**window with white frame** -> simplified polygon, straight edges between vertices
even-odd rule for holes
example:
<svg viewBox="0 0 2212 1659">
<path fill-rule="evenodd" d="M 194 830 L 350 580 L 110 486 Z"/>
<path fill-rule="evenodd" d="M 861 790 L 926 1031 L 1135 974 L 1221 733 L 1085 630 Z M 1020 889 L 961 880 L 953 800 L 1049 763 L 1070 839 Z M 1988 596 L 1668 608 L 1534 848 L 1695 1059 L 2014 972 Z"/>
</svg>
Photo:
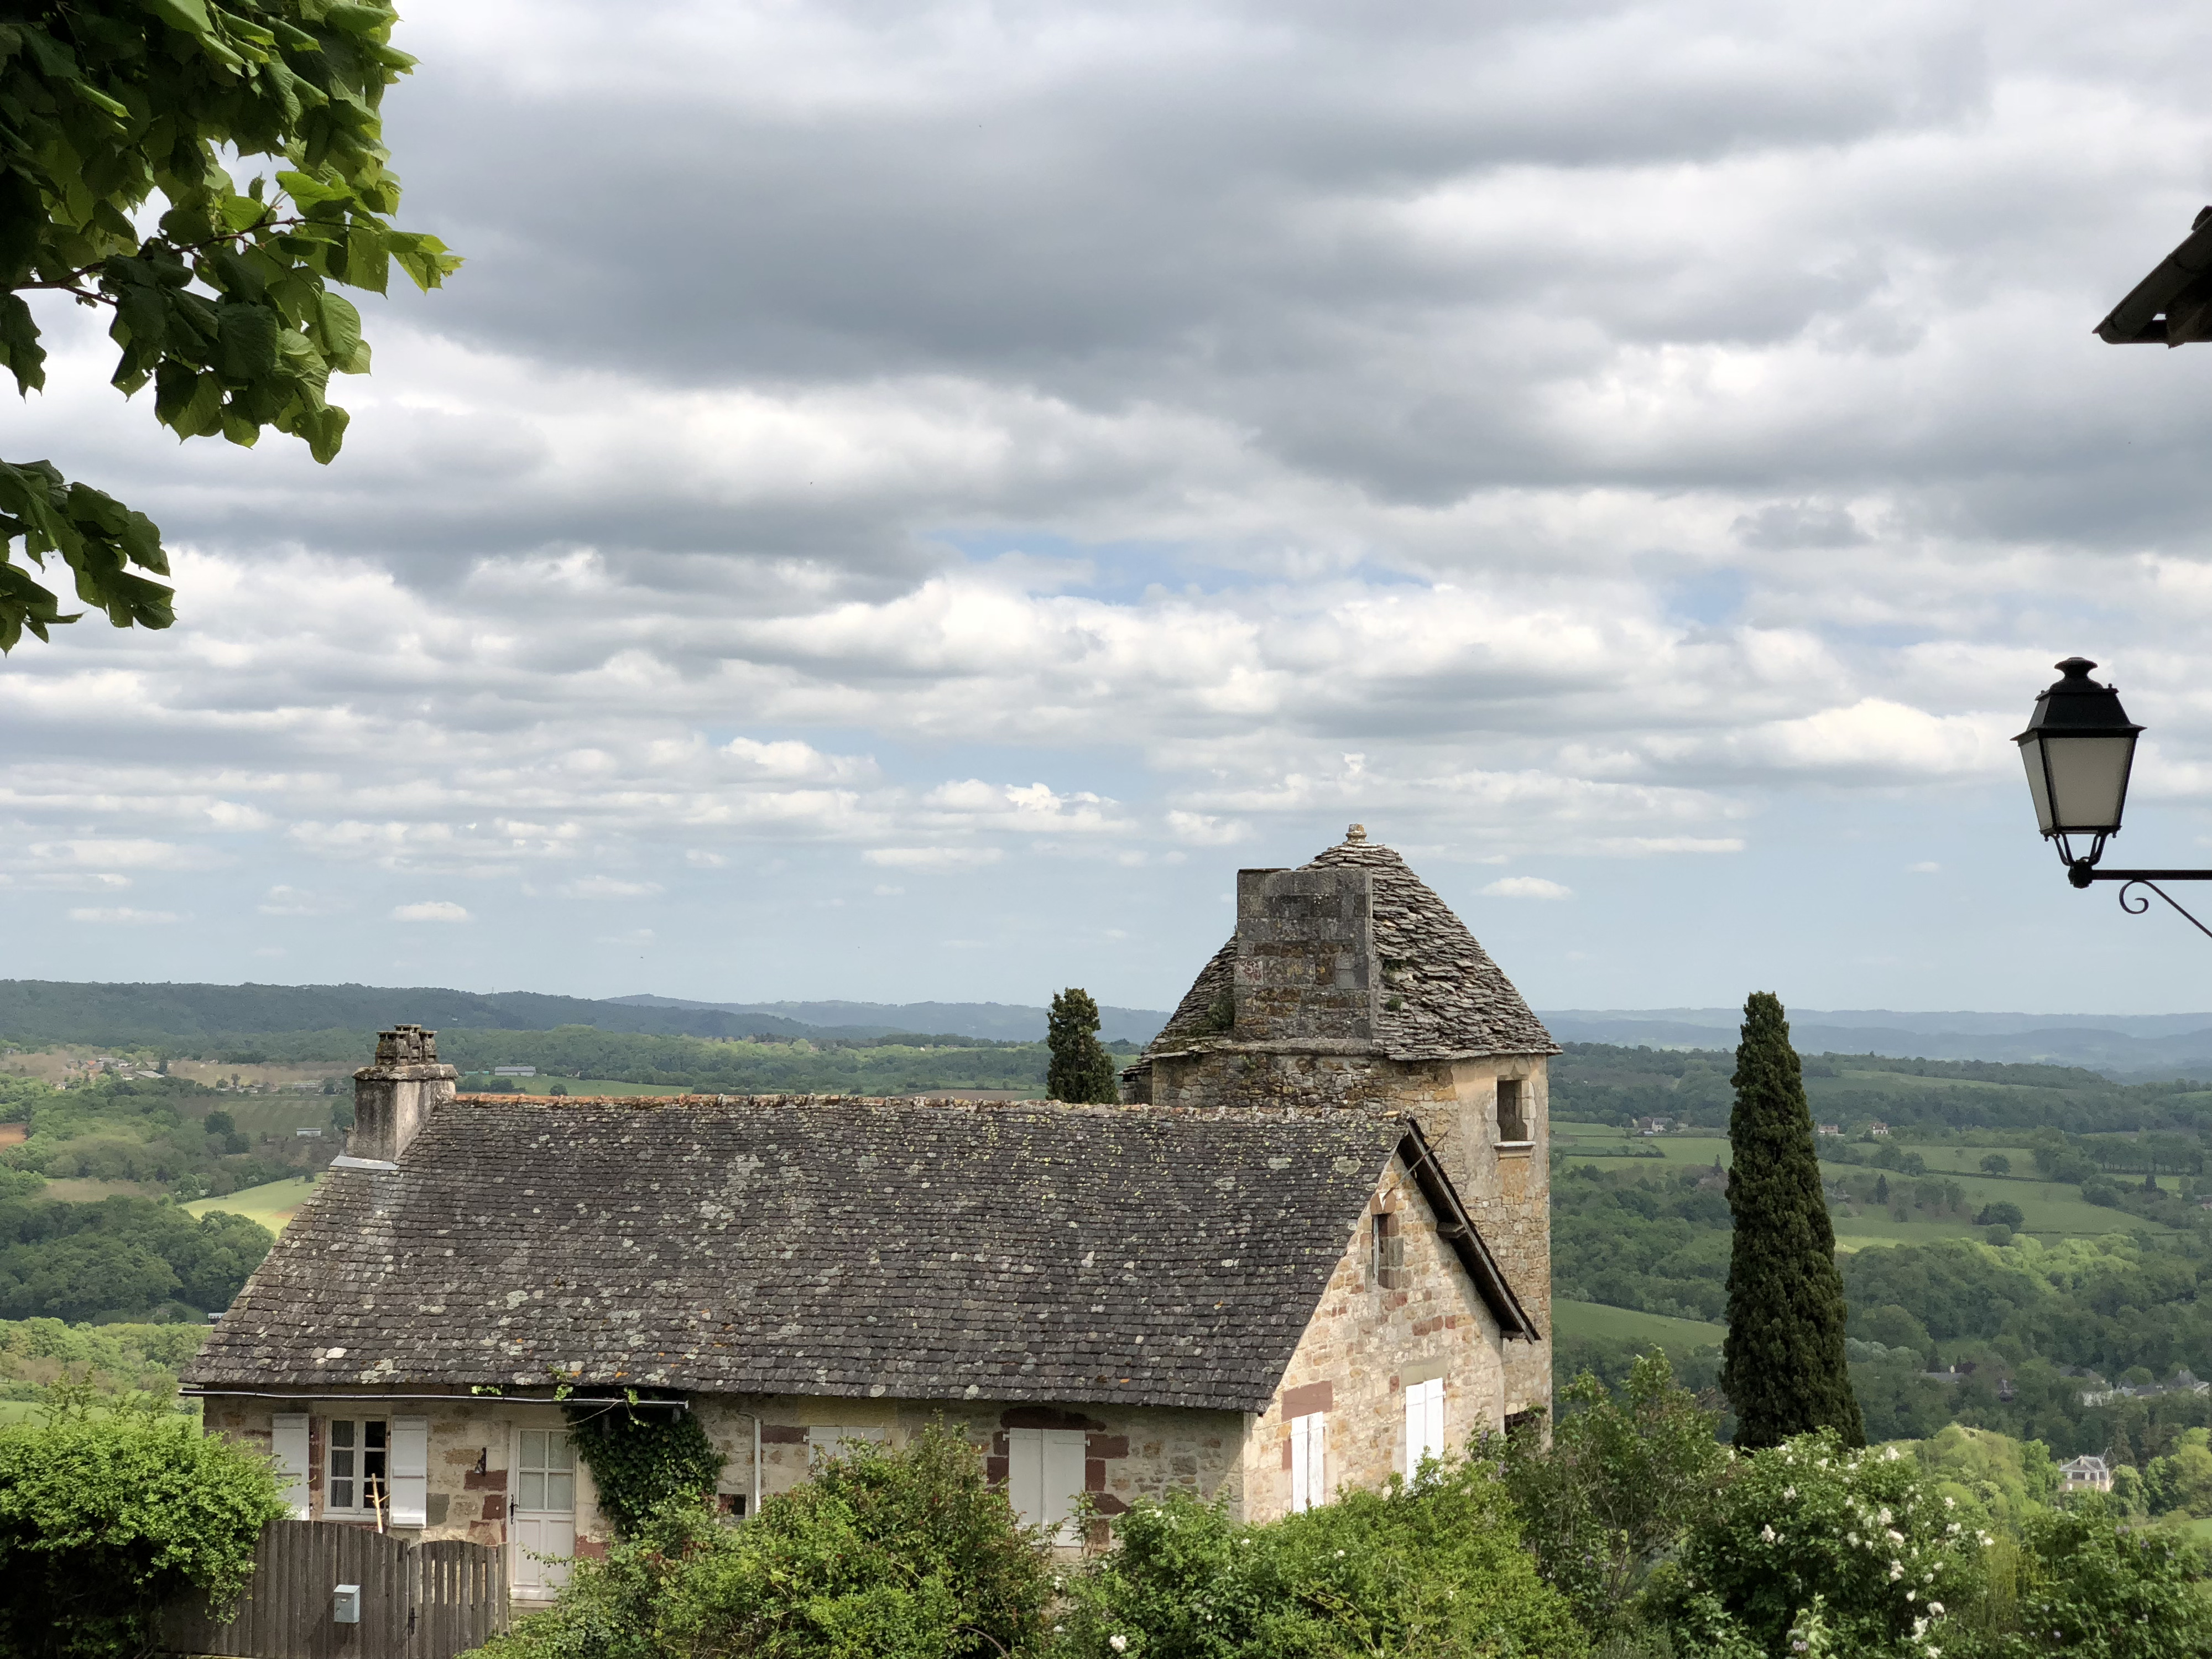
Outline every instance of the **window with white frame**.
<svg viewBox="0 0 2212 1659">
<path fill-rule="evenodd" d="M 333 1419 L 328 1422 L 323 1509 L 326 1515 L 375 1516 L 389 1513 L 390 1502 L 390 1424 L 382 1419 Z"/>
<path fill-rule="evenodd" d="M 574 1455 L 571 1437 L 566 1431 L 520 1431 L 515 1479 L 514 1508 L 543 1515 L 572 1513 L 575 1509 Z"/>
<path fill-rule="evenodd" d="M 1446 1454 L 1444 1379 L 1437 1377 L 1408 1385 L 1404 1390 L 1406 1417 L 1406 1474 L 1410 1477 L 1417 1474 L 1424 1459 L 1440 1459 Z"/>
<path fill-rule="evenodd" d="M 1326 1413 L 1315 1413 L 1291 1419 L 1289 1426 L 1291 1457 L 1291 1509 L 1293 1513 L 1303 1512 L 1328 1502 L 1326 1475 Z"/>
</svg>

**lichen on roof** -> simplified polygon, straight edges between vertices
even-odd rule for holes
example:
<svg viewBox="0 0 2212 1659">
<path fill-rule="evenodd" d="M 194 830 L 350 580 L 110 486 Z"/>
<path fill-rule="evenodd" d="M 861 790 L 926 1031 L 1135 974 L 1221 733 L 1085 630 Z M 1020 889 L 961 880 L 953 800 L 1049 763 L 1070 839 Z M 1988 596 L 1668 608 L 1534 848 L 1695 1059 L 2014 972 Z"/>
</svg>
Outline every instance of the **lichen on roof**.
<svg viewBox="0 0 2212 1659">
<path fill-rule="evenodd" d="M 1264 1407 L 1389 1162 L 1418 1131 L 1405 1121 L 1344 1110 L 1252 1112 L 793 1097 L 533 1102 L 489 1095 L 440 1103 L 392 1170 L 337 1169 L 326 1176 L 187 1370 L 202 1388 L 545 1387 L 556 1369 L 583 1382 L 722 1392 L 1130 1403 L 1254 1411 Z"/>
</svg>

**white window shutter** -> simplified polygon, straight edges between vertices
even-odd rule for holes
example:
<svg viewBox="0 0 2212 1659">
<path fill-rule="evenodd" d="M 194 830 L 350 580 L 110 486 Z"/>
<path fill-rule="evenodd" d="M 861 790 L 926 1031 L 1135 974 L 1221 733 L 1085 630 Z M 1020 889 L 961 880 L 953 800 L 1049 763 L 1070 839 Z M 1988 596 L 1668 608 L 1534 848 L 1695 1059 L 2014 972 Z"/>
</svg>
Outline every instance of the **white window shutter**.
<svg viewBox="0 0 2212 1659">
<path fill-rule="evenodd" d="M 1325 1436 L 1326 1413 L 1316 1413 L 1293 1419 L 1291 1423 L 1291 1511 L 1303 1512 L 1327 1501 Z"/>
<path fill-rule="evenodd" d="M 416 1528 L 427 1525 L 428 1419 L 421 1416 L 391 1419 L 389 1451 L 392 1526 Z"/>
<path fill-rule="evenodd" d="M 1031 1428 L 1013 1428 L 1006 1431 L 1008 1445 L 1008 1498 L 1023 1526 L 1043 1525 L 1047 1519 L 1043 1501 L 1043 1431 Z"/>
<path fill-rule="evenodd" d="M 289 1506 L 294 1518 L 303 1520 L 310 1517 L 310 1490 L 308 1474 L 310 1458 L 309 1415 L 303 1413 L 279 1413 L 272 1417 L 271 1453 L 282 1499 Z"/>
<path fill-rule="evenodd" d="M 1082 1541 L 1071 1520 L 1085 1486 L 1086 1435 L 1080 1430 L 1047 1430 L 1042 1431 L 1041 1518 L 1046 1525 L 1055 1528 L 1054 1541 L 1070 1547 Z"/>
<path fill-rule="evenodd" d="M 1406 1419 L 1406 1474 L 1410 1478 L 1417 1474 L 1424 1457 L 1443 1457 L 1445 1450 L 1444 1427 L 1444 1382 L 1441 1377 L 1407 1386 L 1405 1391 Z"/>
</svg>

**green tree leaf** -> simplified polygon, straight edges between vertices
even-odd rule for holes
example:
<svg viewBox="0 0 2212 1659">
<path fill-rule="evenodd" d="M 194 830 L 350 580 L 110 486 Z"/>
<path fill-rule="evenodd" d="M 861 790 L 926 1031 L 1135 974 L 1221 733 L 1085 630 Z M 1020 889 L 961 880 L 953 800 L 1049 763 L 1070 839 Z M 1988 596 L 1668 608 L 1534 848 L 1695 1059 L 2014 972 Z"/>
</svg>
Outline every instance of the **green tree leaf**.
<svg viewBox="0 0 2212 1659">
<path fill-rule="evenodd" d="M 301 440 L 321 464 L 339 453 L 349 417 L 325 400 L 331 373 L 367 374 L 372 361 L 356 309 L 328 290 L 334 283 L 385 292 L 394 260 L 424 290 L 440 285 L 461 263 L 437 238 L 393 225 L 400 194 L 381 140 L 380 98 L 414 61 L 388 44 L 396 12 L 374 0 L 245 0 L 231 9 L 201 0 L 75 0 L 0 24 L 0 116 L 10 140 L 0 169 L 0 360 L 23 393 L 44 386 L 46 358 L 35 316 L 15 290 L 33 283 L 111 309 L 118 356 L 111 380 L 126 396 L 153 382 L 155 418 L 185 439 L 218 435 L 248 447 L 270 426 Z M 71 516 L 98 510 L 40 462 L 7 468 L 0 515 L 0 650 L 70 618 L 31 571 L 47 553 L 64 555 L 85 599 L 122 625 L 166 626 L 169 591 L 123 568 L 165 572 L 157 530 L 140 514 L 98 529 Z M 276 194 L 257 176 L 242 193 L 223 165 L 232 155 L 273 161 Z"/>
</svg>

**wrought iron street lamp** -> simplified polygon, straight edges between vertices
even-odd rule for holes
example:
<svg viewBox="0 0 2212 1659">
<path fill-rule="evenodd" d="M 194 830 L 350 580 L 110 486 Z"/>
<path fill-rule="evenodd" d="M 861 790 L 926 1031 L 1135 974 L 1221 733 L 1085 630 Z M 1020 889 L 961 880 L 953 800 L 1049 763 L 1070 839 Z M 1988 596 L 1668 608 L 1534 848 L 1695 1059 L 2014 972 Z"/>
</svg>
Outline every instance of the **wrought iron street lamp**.
<svg viewBox="0 0 2212 1659">
<path fill-rule="evenodd" d="M 2056 664 L 2063 677 L 2039 695 L 2027 728 L 2017 736 L 2041 835 L 2056 842 L 2071 884 L 2083 890 L 2098 881 L 2122 882 L 2118 902 L 2131 914 L 2142 914 L 2149 902 L 2130 892 L 2137 884 L 2148 888 L 2210 938 L 2212 928 L 2206 927 L 2157 885 L 2159 882 L 2212 880 L 2212 870 L 2109 870 L 2098 867 L 2108 840 L 2120 830 L 2136 741 L 2143 727 L 2129 720 L 2115 689 L 2089 678 L 2095 664 L 2079 656 Z"/>
</svg>

